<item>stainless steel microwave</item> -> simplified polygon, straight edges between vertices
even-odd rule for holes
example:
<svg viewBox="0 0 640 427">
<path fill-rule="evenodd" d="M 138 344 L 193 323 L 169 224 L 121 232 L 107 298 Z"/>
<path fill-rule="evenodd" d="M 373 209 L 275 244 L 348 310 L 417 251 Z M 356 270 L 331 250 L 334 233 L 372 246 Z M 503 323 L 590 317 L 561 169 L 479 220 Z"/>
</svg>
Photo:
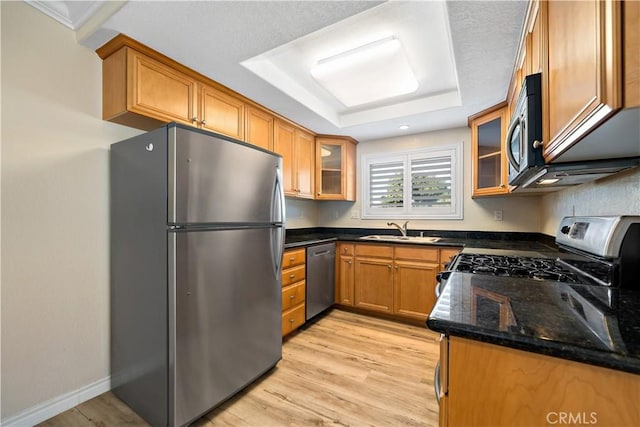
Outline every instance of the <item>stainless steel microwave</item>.
<svg viewBox="0 0 640 427">
<path fill-rule="evenodd" d="M 505 149 L 508 161 L 508 179 L 509 185 L 515 186 L 524 184 L 534 175 L 544 163 L 542 152 L 542 102 L 541 73 L 526 76 L 517 100 L 516 106 L 511 118 L 505 141 Z"/>
</svg>

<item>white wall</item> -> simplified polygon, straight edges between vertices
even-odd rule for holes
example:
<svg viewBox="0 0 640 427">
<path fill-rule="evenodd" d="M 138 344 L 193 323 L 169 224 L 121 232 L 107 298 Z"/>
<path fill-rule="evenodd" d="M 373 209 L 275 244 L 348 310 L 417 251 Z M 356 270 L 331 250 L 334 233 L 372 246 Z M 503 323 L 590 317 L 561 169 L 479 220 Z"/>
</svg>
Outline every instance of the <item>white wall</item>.
<svg viewBox="0 0 640 427">
<path fill-rule="evenodd" d="M 448 230 L 518 231 L 537 232 L 540 226 L 539 197 L 498 197 L 471 199 L 472 180 L 471 169 L 470 129 L 465 127 L 454 129 L 399 137 L 361 143 L 357 145 L 358 169 L 358 181 L 360 185 L 360 161 L 363 154 L 384 153 L 393 150 L 406 150 L 430 146 L 446 145 L 463 141 L 464 161 L 464 208 L 462 220 L 411 220 L 408 228 L 419 229 Z M 352 211 L 361 216 L 361 189 L 358 184 L 357 202 L 317 202 L 319 225 L 329 227 L 349 227 L 388 228 L 386 224 L 387 220 L 373 220 L 351 219 Z M 493 221 L 494 210 L 503 210 L 503 221 Z"/>
<path fill-rule="evenodd" d="M 548 194 L 542 198 L 542 216 L 543 220 L 540 231 L 549 235 L 555 235 L 560 221 L 565 216 L 578 215 L 582 216 L 589 215 L 640 215 L 640 167 L 636 169 L 613 176 L 594 182 L 567 189 L 560 192 Z"/>
<path fill-rule="evenodd" d="M 101 120 L 101 61 L 95 53 L 77 44 L 73 32 L 23 2 L 1 2 L 2 84 L 2 210 L 1 261 L 2 421 L 46 401 L 109 377 L 109 247 L 108 152 L 109 144 L 140 132 Z"/>
</svg>

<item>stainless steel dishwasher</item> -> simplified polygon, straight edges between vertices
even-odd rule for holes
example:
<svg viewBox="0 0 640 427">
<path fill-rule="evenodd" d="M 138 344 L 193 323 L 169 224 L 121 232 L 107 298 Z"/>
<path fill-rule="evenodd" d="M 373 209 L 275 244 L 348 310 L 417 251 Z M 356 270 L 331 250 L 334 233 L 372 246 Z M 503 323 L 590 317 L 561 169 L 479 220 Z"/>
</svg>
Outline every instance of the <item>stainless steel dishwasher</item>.
<svg viewBox="0 0 640 427">
<path fill-rule="evenodd" d="M 334 302 L 334 281 L 335 259 L 335 242 L 307 247 L 306 252 L 306 320 L 308 320 L 330 307 Z"/>
</svg>

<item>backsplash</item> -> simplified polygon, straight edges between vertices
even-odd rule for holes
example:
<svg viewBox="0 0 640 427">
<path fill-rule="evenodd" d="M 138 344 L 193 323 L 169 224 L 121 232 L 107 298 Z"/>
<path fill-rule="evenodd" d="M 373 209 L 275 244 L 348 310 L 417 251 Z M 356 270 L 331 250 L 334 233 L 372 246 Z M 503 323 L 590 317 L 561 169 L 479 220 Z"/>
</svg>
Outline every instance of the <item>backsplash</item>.
<svg viewBox="0 0 640 427">
<path fill-rule="evenodd" d="M 635 169 L 594 182 L 585 184 L 557 192 L 551 193 L 542 197 L 541 210 L 542 226 L 540 232 L 549 235 L 555 235 L 560 221 L 564 216 L 611 215 L 640 215 L 640 168 Z"/>
</svg>

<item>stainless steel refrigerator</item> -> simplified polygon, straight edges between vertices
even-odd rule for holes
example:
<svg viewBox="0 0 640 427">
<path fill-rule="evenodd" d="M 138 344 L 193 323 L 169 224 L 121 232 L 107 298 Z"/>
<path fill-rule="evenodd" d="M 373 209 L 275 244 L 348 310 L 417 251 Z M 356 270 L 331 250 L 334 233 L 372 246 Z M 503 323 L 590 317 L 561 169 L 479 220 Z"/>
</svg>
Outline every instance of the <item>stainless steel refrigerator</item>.
<svg viewBox="0 0 640 427">
<path fill-rule="evenodd" d="M 156 130 L 112 145 L 110 155 L 111 233 L 111 376 L 113 392 L 153 426 L 175 426 L 187 424 L 230 397 L 276 365 L 281 357 L 281 265 L 285 228 L 284 195 L 281 183 L 282 160 L 280 156 L 223 136 L 175 124 L 170 124 Z"/>
</svg>

